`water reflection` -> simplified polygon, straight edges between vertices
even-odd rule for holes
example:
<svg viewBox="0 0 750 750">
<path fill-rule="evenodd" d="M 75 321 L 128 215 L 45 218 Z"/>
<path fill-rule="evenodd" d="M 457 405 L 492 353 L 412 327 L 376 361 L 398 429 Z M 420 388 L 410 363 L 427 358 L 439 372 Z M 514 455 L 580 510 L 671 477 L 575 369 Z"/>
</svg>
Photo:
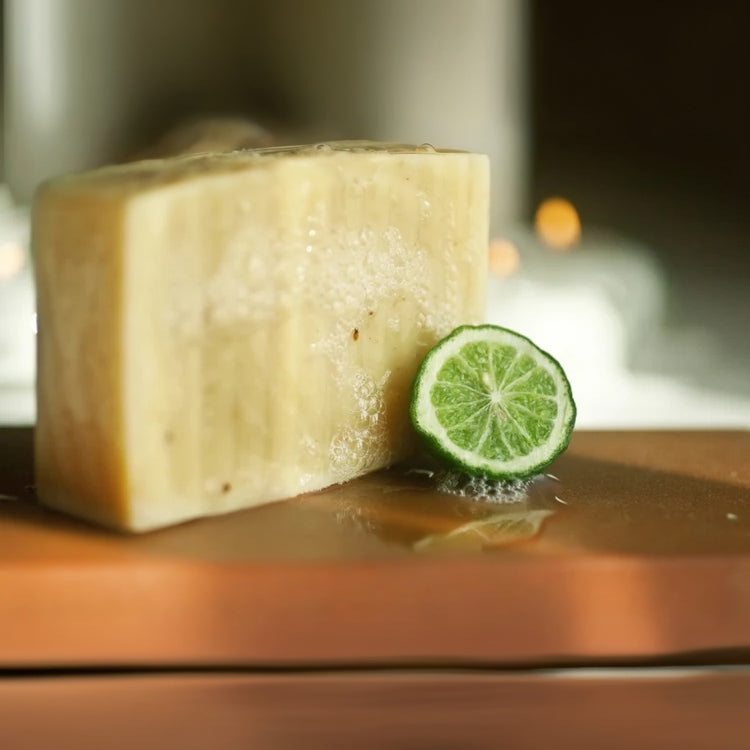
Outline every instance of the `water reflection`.
<svg viewBox="0 0 750 750">
<path fill-rule="evenodd" d="M 546 519 L 567 505 L 559 498 L 561 483 L 552 475 L 540 475 L 531 481 L 503 483 L 479 481 L 424 464 L 404 466 L 358 480 L 356 493 L 349 485 L 346 492 L 328 491 L 322 494 L 309 496 L 306 501 L 329 511 L 346 530 L 374 535 L 386 542 L 410 548 L 418 552 L 490 550 L 521 542 L 538 535 Z M 378 492 L 372 491 L 376 484 Z"/>
<path fill-rule="evenodd" d="M 489 550 L 533 538 L 538 534 L 545 519 L 556 511 L 545 509 L 527 510 L 513 512 L 503 512 L 475 521 L 464 524 L 445 534 L 428 535 L 414 543 L 413 547 L 416 552 L 435 551 L 454 551 Z"/>
</svg>

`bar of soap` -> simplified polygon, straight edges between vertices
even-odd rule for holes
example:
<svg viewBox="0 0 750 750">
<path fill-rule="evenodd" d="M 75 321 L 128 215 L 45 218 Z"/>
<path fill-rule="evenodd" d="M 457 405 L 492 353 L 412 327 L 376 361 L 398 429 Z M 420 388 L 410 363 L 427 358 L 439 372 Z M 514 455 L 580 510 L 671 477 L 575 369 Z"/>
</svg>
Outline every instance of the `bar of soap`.
<svg viewBox="0 0 750 750">
<path fill-rule="evenodd" d="M 142 162 L 56 179 L 40 188 L 33 209 L 33 242 L 38 301 L 38 418 L 35 436 L 36 484 L 42 503 L 123 531 L 141 531 L 315 491 L 396 462 L 414 451 L 416 443 L 408 418 L 408 397 L 414 374 L 427 349 L 459 324 L 479 322 L 484 312 L 490 167 L 484 155 L 369 142 L 344 142 Z"/>
</svg>

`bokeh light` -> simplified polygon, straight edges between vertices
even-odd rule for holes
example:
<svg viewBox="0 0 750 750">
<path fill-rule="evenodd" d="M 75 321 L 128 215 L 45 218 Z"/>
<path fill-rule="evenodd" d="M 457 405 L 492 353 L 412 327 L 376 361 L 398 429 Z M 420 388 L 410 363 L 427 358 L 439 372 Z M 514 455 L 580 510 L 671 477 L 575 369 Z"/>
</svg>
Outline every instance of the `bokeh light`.
<svg viewBox="0 0 750 750">
<path fill-rule="evenodd" d="M 521 264 L 519 251 L 511 241 L 501 238 L 497 238 L 490 241 L 488 259 L 490 272 L 496 276 L 502 278 L 506 278 L 517 272 L 520 268 Z"/>
<path fill-rule="evenodd" d="M 542 202 L 537 209 L 535 217 L 535 229 L 540 240 L 553 250 L 562 251 L 571 250 L 581 239 L 581 223 L 578 213 L 573 205 L 568 201 L 562 198 L 549 198 Z"/>
<path fill-rule="evenodd" d="M 19 243 L 15 242 L 5 242 L 0 245 L 0 281 L 12 278 L 22 270 L 25 260 L 25 255 L 23 246 Z"/>
</svg>

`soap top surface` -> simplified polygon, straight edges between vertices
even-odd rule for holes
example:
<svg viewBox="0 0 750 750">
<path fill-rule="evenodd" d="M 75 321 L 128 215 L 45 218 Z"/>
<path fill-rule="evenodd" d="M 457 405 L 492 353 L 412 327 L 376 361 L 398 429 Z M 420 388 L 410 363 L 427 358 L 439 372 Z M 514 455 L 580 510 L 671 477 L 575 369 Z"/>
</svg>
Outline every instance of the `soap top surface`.
<svg viewBox="0 0 750 750">
<path fill-rule="evenodd" d="M 331 159 L 343 164 L 353 157 L 360 158 L 364 155 L 376 161 L 398 155 L 403 157 L 434 158 L 454 157 L 487 160 L 485 155 L 462 150 L 437 148 L 429 144 L 416 145 L 359 140 L 350 140 L 241 150 L 229 152 L 210 152 L 158 159 L 153 159 L 106 166 L 84 172 L 55 177 L 40 185 L 39 193 L 58 190 L 87 192 L 92 190 L 119 193 L 156 189 L 204 175 L 223 175 L 250 169 L 271 168 L 282 160 Z"/>
</svg>

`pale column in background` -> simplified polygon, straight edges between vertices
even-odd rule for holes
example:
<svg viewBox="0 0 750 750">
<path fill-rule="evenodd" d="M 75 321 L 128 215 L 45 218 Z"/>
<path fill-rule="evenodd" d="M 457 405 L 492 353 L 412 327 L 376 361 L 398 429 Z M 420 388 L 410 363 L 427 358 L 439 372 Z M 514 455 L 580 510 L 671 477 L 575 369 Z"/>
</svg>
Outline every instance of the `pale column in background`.
<svg viewBox="0 0 750 750">
<path fill-rule="evenodd" d="M 4 179 L 18 202 L 29 202 L 38 183 L 49 176 L 96 167 L 134 154 L 161 129 L 190 113 L 203 113 L 207 106 L 215 107 L 229 87 L 240 89 L 233 99 L 246 99 L 249 110 L 252 106 L 252 71 L 242 77 L 234 62 L 240 45 L 238 27 L 247 28 L 246 18 L 255 4 L 222 0 L 5 0 Z"/>
<path fill-rule="evenodd" d="M 368 3 L 343 0 L 273 0 L 264 4 L 268 31 L 263 37 L 266 76 L 288 96 L 294 112 L 300 112 L 317 133 L 431 144 L 489 153 L 493 172 L 492 220 L 495 228 L 520 219 L 527 197 L 528 160 L 527 79 L 527 3 L 523 0 L 380 0 Z"/>
<path fill-rule="evenodd" d="M 526 98 L 527 3 L 523 0 L 166 0 L 7 0 L 5 4 L 5 179 L 17 199 L 28 203 L 38 182 L 48 176 L 107 163 L 141 147 L 145 136 L 188 115 L 215 114 L 222 108 L 252 116 L 270 108 L 271 114 L 322 138 L 340 137 L 396 140 L 481 151 L 490 154 L 493 167 L 493 223 L 519 218 L 526 194 L 527 131 Z"/>
<path fill-rule="evenodd" d="M 119 122 L 126 120 L 131 103 L 124 69 L 118 62 L 119 27 L 115 3 L 90 0 L 7 0 L 5 6 L 5 106 L 4 129 L 5 179 L 17 200 L 28 203 L 37 184 L 50 175 L 89 167 L 107 160 L 118 146 Z"/>
</svg>

